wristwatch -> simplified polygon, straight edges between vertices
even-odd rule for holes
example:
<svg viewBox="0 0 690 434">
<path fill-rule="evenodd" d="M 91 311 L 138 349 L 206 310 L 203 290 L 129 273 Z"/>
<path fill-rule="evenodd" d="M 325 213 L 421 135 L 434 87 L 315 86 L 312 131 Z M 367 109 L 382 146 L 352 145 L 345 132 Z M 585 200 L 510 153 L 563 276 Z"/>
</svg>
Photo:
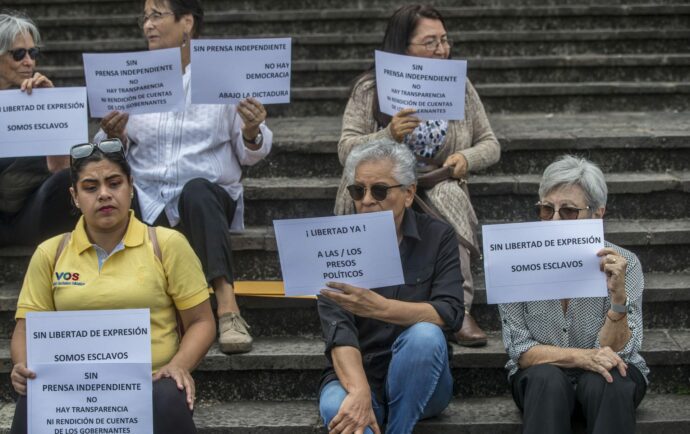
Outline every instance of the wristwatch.
<svg viewBox="0 0 690 434">
<path fill-rule="evenodd" d="M 255 145 L 261 145 L 263 141 L 263 135 L 260 133 L 259 132 L 253 140 L 251 140 L 242 135 L 244 141 Z"/>
<path fill-rule="evenodd" d="M 627 297 L 626 298 L 625 302 L 623 305 L 619 304 L 611 303 L 611 310 L 616 313 L 626 313 L 629 305 L 629 301 Z"/>
</svg>

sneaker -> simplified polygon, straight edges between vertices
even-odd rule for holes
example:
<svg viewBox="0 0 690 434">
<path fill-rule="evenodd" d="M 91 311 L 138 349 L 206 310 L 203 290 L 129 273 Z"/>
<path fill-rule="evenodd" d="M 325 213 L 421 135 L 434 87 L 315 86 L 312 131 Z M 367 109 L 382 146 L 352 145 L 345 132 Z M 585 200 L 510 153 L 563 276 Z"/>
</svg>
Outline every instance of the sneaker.
<svg viewBox="0 0 690 434">
<path fill-rule="evenodd" d="M 248 331 L 249 326 L 239 313 L 234 312 L 224 314 L 219 317 L 219 343 L 220 349 L 223 353 L 230 354 L 249 352 L 252 348 L 253 340 Z"/>
</svg>

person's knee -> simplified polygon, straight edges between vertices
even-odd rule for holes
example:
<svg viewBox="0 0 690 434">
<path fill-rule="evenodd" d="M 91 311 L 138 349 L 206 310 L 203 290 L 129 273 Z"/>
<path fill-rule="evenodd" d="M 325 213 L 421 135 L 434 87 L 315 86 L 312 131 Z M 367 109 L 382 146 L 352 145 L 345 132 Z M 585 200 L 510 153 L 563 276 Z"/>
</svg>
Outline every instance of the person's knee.
<svg viewBox="0 0 690 434">
<path fill-rule="evenodd" d="M 338 381 L 332 381 L 325 385 L 322 390 L 319 400 L 319 406 L 320 414 L 325 425 L 327 425 L 330 421 L 338 412 L 342 403 L 348 394 Z"/>
<path fill-rule="evenodd" d="M 447 346 L 445 337 L 440 327 L 434 324 L 426 322 L 421 322 L 411 326 L 404 332 L 399 337 L 394 344 L 393 349 L 394 353 L 404 347 L 406 351 L 409 351 L 420 356 L 431 355 L 442 356 L 447 353 Z"/>
<path fill-rule="evenodd" d="M 186 183 L 183 187 L 180 196 L 180 201 L 187 201 L 191 200 L 198 201 L 203 201 L 208 196 L 213 194 L 213 188 L 214 184 L 209 180 L 202 178 L 194 178 Z"/>
<path fill-rule="evenodd" d="M 589 398 L 600 397 L 604 394 L 605 390 L 609 393 L 613 393 L 616 396 L 632 401 L 634 396 L 636 384 L 630 378 L 622 376 L 616 367 L 609 372 L 614 380 L 609 384 L 601 374 L 592 372 L 586 372 L 581 375 L 578 381 L 577 391 L 579 396 L 585 399 Z"/>
<path fill-rule="evenodd" d="M 526 371 L 528 375 L 527 378 L 527 383 L 528 387 L 538 390 L 551 396 L 556 396 L 563 392 L 564 388 L 571 387 L 564 374 L 559 367 L 549 364 L 541 364 L 529 367 Z"/>
<path fill-rule="evenodd" d="M 191 414 L 188 409 L 186 401 L 186 391 L 178 389 L 175 381 L 170 378 L 163 378 L 153 383 L 153 409 L 154 417 L 158 416 L 163 417 L 169 417 L 173 414 L 177 414 L 186 412 Z"/>
</svg>

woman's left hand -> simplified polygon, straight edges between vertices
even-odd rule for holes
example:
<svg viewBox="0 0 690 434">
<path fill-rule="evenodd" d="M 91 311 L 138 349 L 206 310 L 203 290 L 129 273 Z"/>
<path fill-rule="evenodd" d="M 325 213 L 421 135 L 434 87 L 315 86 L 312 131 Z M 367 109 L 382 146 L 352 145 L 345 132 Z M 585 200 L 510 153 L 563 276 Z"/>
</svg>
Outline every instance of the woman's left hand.
<svg viewBox="0 0 690 434">
<path fill-rule="evenodd" d="M 23 80 L 20 87 L 21 91 L 26 92 L 29 96 L 32 92 L 32 89 L 37 88 L 53 88 L 54 86 L 51 80 L 50 80 L 45 76 L 37 72 L 33 76 L 33 77 Z"/>
<path fill-rule="evenodd" d="M 190 410 L 193 410 L 195 398 L 195 383 L 190 373 L 187 369 L 177 366 L 171 363 L 164 366 L 153 375 L 153 381 L 157 381 L 163 378 L 172 378 L 176 383 L 178 389 L 186 391 L 186 400 Z"/>
<path fill-rule="evenodd" d="M 265 108 L 259 101 L 254 98 L 248 98 L 241 101 L 237 106 L 239 114 L 244 124 L 242 130 L 243 136 L 249 139 L 254 139 L 259 133 L 259 127 L 261 123 L 265 121 L 267 114 Z"/>
<path fill-rule="evenodd" d="M 373 317 L 384 309 L 386 298 L 370 290 L 353 286 L 345 283 L 330 282 L 326 285 L 331 289 L 322 289 L 320 292 L 321 295 L 333 301 L 348 311 L 356 315 L 363 317 Z"/>
<path fill-rule="evenodd" d="M 625 288 L 625 279 L 627 264 L 627 260 L 611 248 L 605 248 L 600 250 L 597 254 L 601 258 L 600 263 L 600 270 L 606 273 L 608 291 L 612 303 L 617 304 L 624 304 L 627 296 Z"/>
<path fill-rule="evenodd" d="M 443 167 L 447 167 L 449 166 L 453 167 L 452 177 L 456 179 L 461 179 L 466 177 L 468 168 L 468 163 L 464 155 L 460 153 L 454 153 L 449 156 L 444 162 Z"/>
</svg>

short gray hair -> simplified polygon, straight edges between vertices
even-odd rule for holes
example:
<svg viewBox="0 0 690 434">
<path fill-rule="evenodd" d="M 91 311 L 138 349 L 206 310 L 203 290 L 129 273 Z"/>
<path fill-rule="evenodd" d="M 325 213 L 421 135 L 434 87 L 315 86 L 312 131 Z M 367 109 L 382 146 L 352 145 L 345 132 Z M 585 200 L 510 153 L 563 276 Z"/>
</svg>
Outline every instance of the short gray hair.
<svg viewBox="0 0 690 434">
<path fill-rule="evenodd" d="M 40 45 L 40 34 L 36 25 L 29 17 L 19 12 L 13 11 L 3 11 L 0 14 L 0 55 L 4 54 L 11 49 L 16 38 L 20 35 L 27 33 L 32 37 L 35 44 Z"/>
<path fill-rule="evenodd" d="M 606 206 L 608 191 L 604 175 L 600 168 L 594 163 L 584 158 L 577 157 L 570 155 L 564 155 L 548 166 L 545 170 L 542 177 L 539 188 L 539 195 L 541 199 L 552 191 L 565 186 L 576 185 L 583 189 L 588 205 L 592 208 L 601 208 Z"/>
<path fill-rule="evenodd" d="M 354 182 L 356 168 L 363 163 L 383 160 L 387 160 L 393 163 L 393 167 L 391 175 L 396 181 L 404 186 L 408 186 L 416 183 L 416 158 L 408 148 L 393 141 L 388 139 L 379 139 L 357 147 L 350 154 L 347 158 L 344 171 L 348 185 Z"/>
</svg>

